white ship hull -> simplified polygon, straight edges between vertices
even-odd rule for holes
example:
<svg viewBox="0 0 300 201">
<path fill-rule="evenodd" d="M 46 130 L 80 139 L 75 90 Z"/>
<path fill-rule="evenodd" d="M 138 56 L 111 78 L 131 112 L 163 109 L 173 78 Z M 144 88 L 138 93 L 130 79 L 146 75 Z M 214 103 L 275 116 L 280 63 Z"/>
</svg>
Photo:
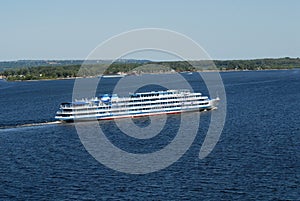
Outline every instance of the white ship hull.
<svg viewBox="0 0 300 201">
<path fill-rule="evenodd" d="M 105 95 L 98 98 L 97 97 L 89 100 L 84 100 L 61 104 L 60 108 L 55 117 L 57 120 L 66 121 L 71 121 L 104 120 L 109 120 L 123 118 L 133 118 L 145 116 L 168 114 L 175 114 L 185 112 L 201 111 L 215 109 L 219 98 L 210 100 L 207 96 L 202 96 L 201 93 L 192 93 L 186 90 L 169 90 L 165 91 L 132 94 L 127 98 L 119 98 L 115 95 Z"/>
</svg>

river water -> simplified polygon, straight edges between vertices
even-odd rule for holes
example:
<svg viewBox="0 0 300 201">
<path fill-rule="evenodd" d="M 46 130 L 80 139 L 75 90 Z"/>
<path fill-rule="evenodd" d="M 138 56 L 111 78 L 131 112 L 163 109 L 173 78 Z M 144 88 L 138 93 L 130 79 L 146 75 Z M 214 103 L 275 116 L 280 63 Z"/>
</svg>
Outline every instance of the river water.
<svg viewBox="0 0 300 201">
<path fill-rule="evenodd" d="M 75 128 L 74 124 L 61 124 L 55 121 L 54 117 L 60 103 L 71 100 L 74 80 L 37 81 L 27 82 L 7 82 L 0 79 L 0 200 L 54 200 L 89 199 L 104 200 L 108 199 L 153 200 L 265 200 L 298 200 L 300 196 L 300 80 L 300 70 L 283 70 L 279 71 L 265 71 L 231 72 L 221 73 L 227 96 L 227 113 L 225 125 L 219 141 L 211 153 L 205 159 L 198 159 L 199 151 L 207 131 L 212 111 L 202 113 L 197 136 L 188 151 L 176 162 L 170 166 L 159 171 L 143 175 L 127 174 L 113 170 L 103 165 L 93 158 L 85 149 L 80 140 Z M 180 115 L 170 115 L 167 119 L 167 124 L 159 137 L 141 141 L 124 138 L 112 120 L 99 123 L 114 144 L 129 152 L 139 153 L 156 151 L 167 145 L 176 133 L 176 127 L 180 122 Z M 184 74 L 186 78 L 196 90 L 207 94 L 206 86 L 201 86 L 198 75 Z M 101 92 L 105 93 L 111 91 L 117 79 L 112 78 L 105 81 Z M 147 118 L 135 119 L 137 125 L 144 126 L 148 123 Z M 143 90 L 152 90 L 154 86 L 149 86 Z M 170 75 L 142 75 L 147 76 L 172 76 Z"/>
</svg>

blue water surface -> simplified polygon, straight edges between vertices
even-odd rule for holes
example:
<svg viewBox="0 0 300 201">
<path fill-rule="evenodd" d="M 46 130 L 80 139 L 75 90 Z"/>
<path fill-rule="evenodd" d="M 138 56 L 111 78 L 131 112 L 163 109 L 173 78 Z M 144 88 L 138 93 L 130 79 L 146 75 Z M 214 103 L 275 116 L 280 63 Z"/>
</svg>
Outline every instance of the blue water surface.
<svg viewBox="0 0 300 201">
<path fill-rule="evenodd" d="M 54 117 L 60 103 L 71 100 L 74 80 L 39 81 L 23 82 L 7 82 L 0 79 L 0 200 L 108 200 L 221 200 L 299 200 L 300 196 L 300 80 L 300 70 L 281 70 L 283 71 L 231 72 L 221 73 L 227 96 L 227 114 L 225 126 L 220 139 L 213 151 L 201 161 L 198 157 L 200 148 L 208 128 L 211 112 L 206 112 L 201 115 L 200 127 L 196 139 L 188 151 L 174 164 L 160 171 L 143 175 L 135 175 L 114 171 L 103 165 L 96 160 L 86 151 L 77 134 L 74 124 L 54 124 Z M 101 128 L 107 131 L 108 138 L 117 146 L 125 150 L 138 153 L 155 151 L 167 145 L 174 137 L 180 123 L 180 115 L 170 115 L 162 133 L 156 138 L 149 141 L 128 141 L 112 121 L 100 122 Z M 197 74 L 190 75 L 183 75 L 188 79 L 195 90 L 207 95 L 207 89 Z M 104 82 L 99 92 L 110 92 L 117 80 L 113 78 Z M 138 120 L 140 124 L 148 123 L 146 118 Z M 164 77 L 169 75 L 146 75 Z M 154 86 L 147 86 L 152 90 Z"/>
</svg>

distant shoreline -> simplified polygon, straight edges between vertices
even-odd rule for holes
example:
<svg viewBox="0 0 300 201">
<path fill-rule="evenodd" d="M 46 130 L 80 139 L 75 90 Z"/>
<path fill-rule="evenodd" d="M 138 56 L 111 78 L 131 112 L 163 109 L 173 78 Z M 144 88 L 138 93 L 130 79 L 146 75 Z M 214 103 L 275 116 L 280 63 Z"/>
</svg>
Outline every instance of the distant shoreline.
<svg viewBox="0 0 300 201">
<path fill-rule="evenodd" d="M 268 69 L 250 70 L 232 70 L 234 69 L 226 70 L 210 70 L 196 71 L 192 71 L 174 72 L 168 72 L 150 73 L 143 73 L 136 75 L 125 75 L 128 76 L 133 76 L 152 75 L 160 75 L 167 74 L 186 73 L 207 73 L 216 72 L 221 73 L 244 72 L 252 72 L 271 71 L 275 71 L 292 70 L 299 69 L 300 71 L 300 68 L 290 68 L 284 69 L 280 68 L 282 69 Z M 0 80 L 5 80 L 8 82 L 25 82 L 40 81 L 44 81 L 63 80 L 81 79 L 88 78 L 92 78 L 101 77 L 104 75 L 100 75 L 98 76 L 94 76 L 80 77 L 76 77 L 58 78 L 54 78 L 36 79 L 31 79 L 25 80 L 19 79 L 11 80 L 5 79 L 7 78 L 0 77 Z M 106 77 L 106 79 L 115 78 L 123 78 L 120 76 L 116 75 L 115 77 L 112 75 L 107 75 L 113 77 Z"/>
<path fill-rule="evenodd" d="M 113 77 L 113 75 L 120 76 L 127 74 L 137 75 L 142 74 L 158 74 L 180 72 L 223 72 L 271 70 L 276 70 L 300 68 L 300 58 L 296 58 L 284 57 L 284 58 L 244 60 L 201 60 L 179 61 L 159 61 L 137 60 L 124 60 L 116 61 L 112 63 L 108 63 L 104 61 L 90 61 L 83 64 L 78 61 L 56 61 L 58 62 L 32 61 L 8 62 L 0 64 L 0 75 L 10 81 L 17 81 L 50 80 L 73 79 L 80 77 L 96 77 L 102 74 Z"/>
</svg>

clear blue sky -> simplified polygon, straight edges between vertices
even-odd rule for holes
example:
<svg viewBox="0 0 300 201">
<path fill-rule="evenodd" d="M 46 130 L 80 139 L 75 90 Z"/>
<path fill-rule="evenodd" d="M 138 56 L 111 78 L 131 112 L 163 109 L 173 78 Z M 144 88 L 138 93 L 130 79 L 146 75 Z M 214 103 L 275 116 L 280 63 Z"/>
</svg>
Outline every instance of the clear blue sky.
<svg viewBox="0 0 300 201">
<path fill-rule="evenodd" d="M 251 0 L 247 1 L 237 0 L 191 0 L 187 1 L 181 0 L 128 0 L 124 1 L 108 0 L 104 1 L 98 0 L 53 0 L 49 1 L 31 0 L 22 1 L 14 0 L 2 0 L 0 4 L 0 23 L 1 27 L 0 38 L 0 61 L 26 59 L 84 59 L 98 44 L 111 37 L 122 32 L 138 28 L 146 28 L 151 27 L 168 29 L 185 34 L 201 45 L 213 59 L 235 59 L 277 57 L 300 57 L 300 0 Z"/>
</svg>

